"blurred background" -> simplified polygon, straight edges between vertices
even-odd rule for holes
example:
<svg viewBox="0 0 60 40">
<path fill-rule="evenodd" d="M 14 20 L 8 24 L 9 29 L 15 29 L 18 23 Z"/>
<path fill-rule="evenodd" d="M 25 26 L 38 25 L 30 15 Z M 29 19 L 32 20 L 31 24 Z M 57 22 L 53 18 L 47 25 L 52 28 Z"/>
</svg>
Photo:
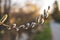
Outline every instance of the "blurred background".
<svg viewBox="0 0 60 40">
<path fill-rule="evenodd" d="M 60 0 L 0 0 L 0 36 L 0 40 L 60 40 L 60 30 L 59 32 L 60 28 Z M 6 20 L 4 21 L 5 22 L 1 24 L 1 20 L 2 22 L 4 20 L 3 17 L 6 13 L 8 16 Z"/>
</svg>

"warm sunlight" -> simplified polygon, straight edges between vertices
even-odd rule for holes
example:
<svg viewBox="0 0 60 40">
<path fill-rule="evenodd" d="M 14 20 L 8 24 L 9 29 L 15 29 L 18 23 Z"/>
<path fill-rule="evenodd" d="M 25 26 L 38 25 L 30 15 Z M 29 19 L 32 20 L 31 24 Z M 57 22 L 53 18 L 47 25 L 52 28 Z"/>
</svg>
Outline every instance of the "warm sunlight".
<svg viewBox="0 0 60 40">
<path fill-rule="evenodd" d="M 46 11 L 49 5 L 52 10 L 52 6 L 55 0 L 22 0 L 16 1 L 18 0 L 12 0 L 12 4 L 11 2 L 12 5 L 15 4 L 19 5 L 21 7 L 25 5 L 26 3 L 31 2 L 32 4 L 36 4 L 39 8 L 40 6 L 40 10 L 42 14 L 43 12 L 43 10 L 46 9 Z M 57 1 L 59 2 L 59 0 Z M 60 3 L 59 3 L 59 4 L 60 4 Z"/>
</svg>

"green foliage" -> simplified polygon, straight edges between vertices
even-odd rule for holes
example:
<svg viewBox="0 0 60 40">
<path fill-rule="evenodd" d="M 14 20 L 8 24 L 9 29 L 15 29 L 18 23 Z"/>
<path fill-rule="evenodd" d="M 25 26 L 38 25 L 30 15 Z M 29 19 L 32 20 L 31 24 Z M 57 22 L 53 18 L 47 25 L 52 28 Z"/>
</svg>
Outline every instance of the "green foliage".
<svg viewBox="0 0 60 40">
<path fill-rule="evenodd" d="M 51 40 L 51 32 L 50 28 L 49 23 L 45 23 L 45 24 L 47 28 L 43 30 L 45 31 L 44 32 L 40 32 L 36 33 L 33 40 Z"/>
<path fill-rule="evenodd" d="M 53 19 L 57 22 L 60 22 L 60 13 L 58 5 L 58 3 L 59 2 L 55 1 L 54 6 L 53 14 L 52 15 Z"/>
</svg>

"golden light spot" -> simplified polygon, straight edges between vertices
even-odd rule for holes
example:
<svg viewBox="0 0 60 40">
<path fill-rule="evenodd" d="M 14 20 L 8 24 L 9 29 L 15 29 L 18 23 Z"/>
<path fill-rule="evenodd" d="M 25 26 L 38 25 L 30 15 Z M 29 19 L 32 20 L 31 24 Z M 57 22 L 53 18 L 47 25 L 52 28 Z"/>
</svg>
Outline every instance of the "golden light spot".
<svg viewBox="0 0 60 40">
<path fill-rule="evenodd" d="M 13 24 L 15 22 L 15 18 L 11 18 L 10 20 L 10 24 Z"/>
</svg>

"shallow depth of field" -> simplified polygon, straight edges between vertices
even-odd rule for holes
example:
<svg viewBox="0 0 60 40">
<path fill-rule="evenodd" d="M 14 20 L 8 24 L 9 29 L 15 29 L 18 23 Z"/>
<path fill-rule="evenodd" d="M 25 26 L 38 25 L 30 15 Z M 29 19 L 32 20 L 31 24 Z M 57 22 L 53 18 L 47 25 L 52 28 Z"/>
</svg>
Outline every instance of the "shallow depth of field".
<svg viewBox="0 0 60 40">
<path fill-rule="evenodd" d="M 14 0 L 0 0 L 0 40 L 60 40 L 60 30 L 59 32 L 60 28 L 60 4 L 59 6 L 60 1 L 58 0 L 51 0 L 50 1 L 48 0 L 43 1 L 45 0 L 36 0 L 38 1 L 34 0 L 28 0 L 24 1 L 26 0 L 21 1 L 19 0 L 20 1 L 16 0 L 18 1 Z"/>
</svg>

